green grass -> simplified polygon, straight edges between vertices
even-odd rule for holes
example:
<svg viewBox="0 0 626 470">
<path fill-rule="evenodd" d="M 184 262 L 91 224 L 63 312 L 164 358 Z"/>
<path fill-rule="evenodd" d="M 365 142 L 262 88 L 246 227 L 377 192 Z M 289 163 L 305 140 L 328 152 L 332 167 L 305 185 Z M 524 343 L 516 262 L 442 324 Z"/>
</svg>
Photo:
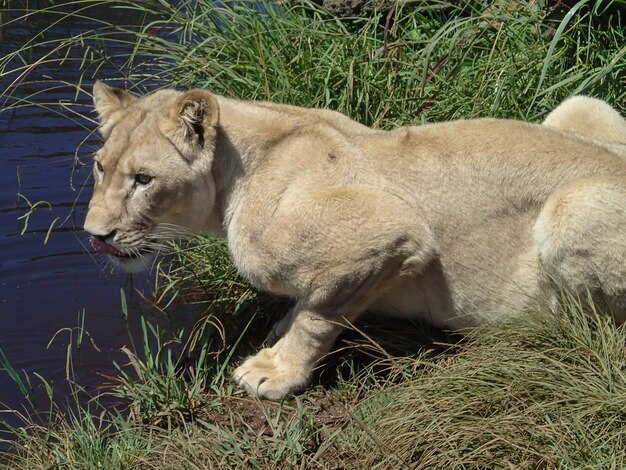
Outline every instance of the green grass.
<svg viewBox="0 0 626 470">
<path fill-rule="evenodd" d="M 284 468 L 626 468 L 626 415 L 625 332 L 600 313 L 585 314 L 572 298 L 558 315 L 529 316 L 511 323 L 483 328 L 462 341 L 422 325 L 369 319 L 348 333 L 321 369 L 311 390 L 280 404 L 260 403 L 241 394 L 228 379 L 231 366 L 260 345 L 272 322 L 288 309 L 288 302 L 253 291 L 236 273 L 223 242 L 201 237 L 175 247 L 172 266 L 161 270 L 155 301 L 163 310 L 174 310 L 177 303 L 200 303 L 207 312 L 191 331 L 173 331 L 144 321 L 139 350 L 126 350 L 127 364 L 120 364 L 107 395 L 124 404 L 116 409 L 101 405 L 101 398 L 68 409 L 52 400 L 45 416 L 20 411 L 23 426 L 10 429 L 14 447 L 0 457 L 14 468 L 274 468 L 279 461 Z M 22 106 L 58 106 L 22 91 L 31 80 L 43 80 L 48 88 L 71 85 L 79 95 L 94 77 L 125 81 L 135 91 L 164 86 L 204 87 L 228 96 L 336 109 L 366 124 L 378 127 L 481 116 L 497 116 L 539 121 L 562 100 L 576 93 L 600 97 L 626 113 L 626 28 L 623 17 L 624 2 L 582 1 L 563 13 L 545 11 L 532 2 L 457 2 L 442 9 L 435 3 L 366 18 L 338 20 L 312 4 L 295 1 L 279 8 L 264 4 L 256 9 L 237 1 L 227 8 L 204 2 L 115 2 L 116 7 L 130 10 L 141 19 L 139 27 L 99 22 L 100 28 L 71 38 L 51 39 L 46 29 L 0 61 L 4 110 Z M 95 15 L 97 2 L 83 0 L 46 8 L 46 17 L 63 23 Z M 58 84 L 39 69 L 70 62 L 83 72 L 77 84 Z M 26 396 L 42 378 L 21 378 L 3 355 L 2 366 Z M 117 44 L 133 45 L 131 57 L 115 53 Z M 115 63 L 118 75 L 103 77 L 100 70 Z M 73 104 L 63 103 L 58 112 L 66 112 Z M 30 20 L 43 13 L 29 10 Z"/>
<path fill-rule="evenodd" d="M 15 453 L 4 456 L 17 468 L 145 468 L 271 468 L 279 461 L 287 468 L 498 468 L 623 468 L 626 464 L 626 331 L 600 312 L 585 312 L 572 300 L 556 315 L 531 316 L 479 330 L 462 342 L 434 352 L 425 351 L 413 357 L 383 357 L 330 387 L 316 387 L 300 396 L 279 404 L 258 402 L 240 394 L 218 374 L 188 376 L 176 389 L 199 401 L 185 406 L 195 409 L 193 416 L 172 409 L 177 399 L 159 385 L 172 375 L 170 370 L 139 366 L 138 379 L 129 380 L 114 392 L 131 400 L 133 413 L 126 417 L 93 405 L 72 413 L 59 411 L 48 427 L 39 426 L 26 419 L 27 427 L 15 430 Z M 144 392 L 168 399 L 161 402 L 161 417 Z M 161 419 L 166 414 L 180 418 L 174 421 Z"/>
<path fill-rule="evenodd" d="M 295 2 L 287 11 L 266 5 L 262 14 L 251 12 L 245 2 L 236 2 L 232 9 L 217 8 L 210 2 L 201 2 L 196 8 L 184 9 L 164 2 L 156 7 L 157 17 L 145 29 L 153 34 L 138 34 L 137 56 L 150 63 L 153 73 L 142 78 L 164 78 L 186 87 L 200 86 L 228 96 L 268 100 L 304 106 L 336 109 L 367 125 L 390 127 L 399 124 L 485 115 L 537 120 L 571 94 L 596 94 L 622 108 L 626 94 L 623 84 L 626 68 L 625 28 L 619 15 L 600 11 L 609 6 L 601 2 L 586 2 L 561 19 L 547 21 L 545 11 L 536 5 L 520 3 L 516 9 L 505 3 L 458 2 L 444 9 L 425 6 L 411 11 L 397 11 L 389 28 L 385 28 L 386 13 L 351 21 L 341 21 L 306 3 Z M 154 31 L 170 31 L 165 37 L 154 36 Z M 156 6 L 149 4 L 140 8 L 154 12 Z"/>
</svg>

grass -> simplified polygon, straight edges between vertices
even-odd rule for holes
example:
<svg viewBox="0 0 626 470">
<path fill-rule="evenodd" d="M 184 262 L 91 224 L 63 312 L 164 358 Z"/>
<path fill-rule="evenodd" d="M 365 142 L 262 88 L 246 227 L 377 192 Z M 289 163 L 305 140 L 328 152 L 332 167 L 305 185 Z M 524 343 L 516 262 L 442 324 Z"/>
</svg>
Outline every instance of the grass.
<svg viewBox="0 0 626 470">
<path fill-rule="evenodd" d="M 581 2 L 560 20 L 546 21 L 545 11 L 534 4 L 512 7 L 506 3 L 457 2 L 442 9 L 432 5 L 388 15 L 382 13 L 370 18 L 341 21 L 306 3 L 293 2 L 287 11 L 263 4 L 262 13 L 249 9 L 250 2 L 237 2 L 228 10 L 204 1 L 193 8 L 183 8 L 164 2 L 157 5 L 135 6 L 158 16 L 137 37 L 136 52 L 152 66 L 142 68 L 153 72 L 140 77 L 146 80 L 163 79 L 186 87 L 200 86 L 228 96 L 271 100 L 295 105 L 336 109 L 367 125 L 390 127 L 400 124 L 485 115 L 537 120 L 568 96 L 586 93 L 597 94 L 622 107 L 626 93 L 623 86 L 625 67 L 624 29 L 621 17 L 601 2 Z"/>
<path fill-rule="evenodd" d="M 570 300 L 557 317 L 533 317 L 485 329 L 470 337 L 461 350 L 452 357 L 420 365 L 421 369 L 416 376 L 361 402 L 357 409 L 364 429 L 352 428 L 343 442 L 356 452 L 362 451 L 364 468 L 397 461 L 408 462 L 415 468 L 624 468 L 626 464 L 626 369 L 625 331 L 616 327 L 610 317 L 596 312 L 584 317 L 579 306 Z"/>
<path fill-rule="evenodd" d="M 367 320 L 348 333 L 320 370 L 312 389 L 280 404 L 260 403 L 238 392 L 227 377 L 232 365 L 262 343 L 271 322 L 287 310 L 288 302 L 255 292 L 237 275 L 223 242 L 201 237 L 176 247 L 171 267 L 162 269 L 154 303 L 168 311 L 178 303 L 201 303 L 208 312 L 192 331 L 174 331 L 143 321 L 139 350 L 124 350 L 128 360 L 109 381 L 108 395 L 69 408 L 53 402 L 47 414 L 19 412 L 24 425 L 10 429 L 12 448 L 0 457 L 6 465 L 19 468 L 270 468 L 380 468 L 626 468 L 626 418 L 625 331 L 600 312 L 584 313 L 574 298 L 568 300 L 559 315 L 527 316 L 511 323 L 488 326 L 461 340 L 419 324 Z M 155 2 L 108 2 L 136 19 L 137 27 L 99 20 L 96 30 L 56 39 L 47 28 L 0 60 L 4 110 L 27 105 L 56 106 L 39 100 L 40 91 L 69 85 L 82 95 L 94 77 L 122 80 L 138 93 L 161 86 L 200 86 L 228 96 L 337 109 L 366 124 L 387 129 L 401 124 L 495 115 L 538 122 L 563 99 L 574 94 L 598 95 L 626 113 L 626 32 L 623 2 L 584 1 L 563 12 L 547 12 L 536 3 L 484 2 L 423 3 L 414 8 L 341 21 L 306 1 L 284 4 L 234 2 L 221 7 L 209 2 Z M 99 1 L 79 0 L 60 7 L 46 3 L 22 13 L 47 25 L 96 16 Z M 77 84 L 58 83 L 44 73 L 56 64 L 69 62 L 81 71 Z M 3 356 L 2 367 L 26 393 L 42 378 L 23 381 Z M 72 109 L 72 103 L 62 103 L 59 113 Z M 118 46 L 133 47 L 129 57 Z"/>
<path fill-rule="evenodd" d="M 193 417 L 171 407 L 177 404 L 175 396 L 160 386 L 172 371 L 140 366 L 137 377 L 117 388 L 115 393 L 130 400 L 133 414 L 124 416 L 97 406 L 83 407 L 78 413 L 58 412 L 54 421 L 44 427 L 27 420 L 28 426 L 15 430 L 14 453 L 5 455 L 15 468 L 163 468 L 273 468 L 277 461 L 285 468 L 623 468 L 626 464 L 626 349 L 626 331 L 600 312 L 585 312 L 572 300 L 556 315 L 532 316 L 479 330 L 462 342 L 435 352 L 424 351 L 416 356 L 379 359 L 328 388 L 318 386 L 304 394 L 281 404 L 257 402 L 234 391 L 220 374 L 199 374 L 176 386 L 180 393 L 196 398 Z M 163 421 L 152 405 L 157 402 L 147 395 L 160 396 L 162 415 L 181 419 Z"/>
</svg>

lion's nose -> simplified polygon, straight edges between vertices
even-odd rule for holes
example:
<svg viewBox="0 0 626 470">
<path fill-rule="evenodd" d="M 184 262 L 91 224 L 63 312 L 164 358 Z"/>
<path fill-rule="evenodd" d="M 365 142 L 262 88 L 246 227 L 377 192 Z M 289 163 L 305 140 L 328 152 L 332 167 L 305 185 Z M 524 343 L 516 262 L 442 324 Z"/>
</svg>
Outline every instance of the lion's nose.
<svg viewBox="0 0 626 470">
<path fill-rule="evenodd" d="M 83 227 L 85 231 L 86 231 L 96 239 L 103 241 L 107 239 L 112 239 L 115 235 L 117 231 L 116 229 L 111 230 L 110 227 L 107 227 L 103 224 L 101 225 L 93 222 L 93 219 L 88 215 Z"/>
<path fill-rule="evenodd" d="M 108 240 L 113 240 L 116 234 L 117 230 L 113 230 L 107 234 L 104 235 L 92 234 L 93 238 L 94 238 L 100 241 L 105 242 Z"/>
<path fill-rule="evenodd" d="M 96 208 L 90 208 L 86 216 L 83 228 L 95 238 L 102 240 L 109 239 L 115 236 L 117 229 L 112 228 L 113 224 L 105 217 L 102 217 L 102 212 Z"/>
</svg>

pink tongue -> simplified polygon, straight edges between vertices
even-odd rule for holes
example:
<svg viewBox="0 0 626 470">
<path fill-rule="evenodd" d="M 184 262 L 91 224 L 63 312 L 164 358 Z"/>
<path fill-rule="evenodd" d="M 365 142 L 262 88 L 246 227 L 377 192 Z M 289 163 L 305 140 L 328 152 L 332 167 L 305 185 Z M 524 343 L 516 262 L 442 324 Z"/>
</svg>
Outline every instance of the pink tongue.
<svg viewBox="0 0 626 470">
<path fill-rule="evenodd" d="M 98 240 L 94 238 L 90 238 L 90 243 L 93 249 L 98 253 L 114 255 L 119 256 L 123 256 L 122 252 L 111 245 L 105 242 Z"/>
</svg>

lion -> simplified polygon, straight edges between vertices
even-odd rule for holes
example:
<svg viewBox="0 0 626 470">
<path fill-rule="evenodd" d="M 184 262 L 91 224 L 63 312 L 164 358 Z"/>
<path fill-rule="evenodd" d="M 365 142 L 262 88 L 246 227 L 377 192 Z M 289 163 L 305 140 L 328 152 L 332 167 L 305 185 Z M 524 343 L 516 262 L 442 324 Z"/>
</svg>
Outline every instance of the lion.
<svg viewBox="0 0 626 470">
<path fill-rule="evenodd" d="M 413 316 L 458 332 L 558 302 L 560 289 L 591 296 L 611 310 L 618 322 L 626 318 L 626 151 L 623 120 L 606 102 L 598 107 L 610 113 L 616 134 L 587 135 L 572 101 L 555 110 L 544 125 L 511 120 L 479 119 L 435 123 L 386 131 L 368 128 L 335 111 L 229 99 L 198 88 L 187 91 L 162 90 L 140 97 L 98 82 L 92 92 L 104 142 L 94 159 L 94 187 L 84 226 L 92 236 L 92 247 L 129 271 L 137 268 L 164 239 L 191 233 L 209 233 L 225 237 L 236 269 L 258 289 L 295 299 L 295 306 L 276 328 L 279 340 L 245 360 L 234 370 L 233 379 L 252 396 L 277 401 L 308 386 L 315 366 L 330 349 L 343 328 L 366 310 L 393 316 Z"/>
<path fill-rule="evenodd" d="M 613 108 L 608 104 L 600 99 L 583 96 L 573 96 L 562 103 L 546 117 L 542 124 L 549 126 L 577 133 L 589 138 L 626 144 L 626 120 Z"/>
</svg>

